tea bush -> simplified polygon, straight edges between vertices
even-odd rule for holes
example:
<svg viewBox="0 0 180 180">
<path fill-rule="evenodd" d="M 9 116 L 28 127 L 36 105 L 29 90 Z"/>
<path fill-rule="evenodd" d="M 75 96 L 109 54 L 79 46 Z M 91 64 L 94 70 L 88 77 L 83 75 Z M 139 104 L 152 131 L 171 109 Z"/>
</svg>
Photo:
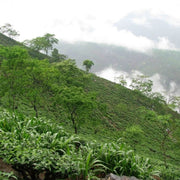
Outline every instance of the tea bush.
<svg viewBox="0 0 180 180">
<path fill-rule="evenodd" d="M 12 113 L 6 110 L 0 110 L 0 157 L 7 163 L 11 164 L 14 169 L 20 172 L 25 179 L 31 179 L 35 180 L 39 178 L 40 173 L 44 172 L 46 179 L 54 179 L 59 178 L 63 179 L 67 178 L 72 179 L 97 179 L 111 172 L 121 175 L 132 175 L 138 178 L 149 179 L 154 172 L 149 160 L 145 160 L 135 155 L 133 151 L 128 149 L 125 144 L 116 142 L 102 144 L 94 141 L 90 143 L 86 142 L 83 144 L 80 143 L 80 139 L 76 136 L 66 133 L 63 128 L 53 121 L 41 118 L 31 118 L 23 116 L 22 114 Z"/>
</svg>

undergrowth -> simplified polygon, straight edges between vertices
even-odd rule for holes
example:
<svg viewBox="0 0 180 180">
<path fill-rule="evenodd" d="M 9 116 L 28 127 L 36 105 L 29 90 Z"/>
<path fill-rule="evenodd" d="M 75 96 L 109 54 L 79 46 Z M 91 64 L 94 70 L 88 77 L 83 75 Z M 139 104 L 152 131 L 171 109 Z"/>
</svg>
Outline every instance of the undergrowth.
<svg viewBox="0 0 180 180">
<path fill-rule="evenodd" d="M 144 159 L 138 156 L 123 143 L 119 142 L 105 143 L 98 143 L 95 141 L 89 142 L 83 141 L 77 136 L 67 133 L 63 128 L 53 121 L 42 118 L 32 118 L 26 117 L 22 114 L 12 113 L 6 110 L 0 110 L 0 157 L 5 162 L 12 165 L 15 170 L 20 172 L 25 179 L 39 179 L 40 173 L 45 172 L 45 179 L 59 179 L 57 178 L 66 179 L 64 178 L 73 179 L 97 179 L 111 172 L 120 175 L 136 176 L 137 178 L 146 179 L 151 179 L 153 174 L 157 174 L 148 159 Z"/>
</svg>

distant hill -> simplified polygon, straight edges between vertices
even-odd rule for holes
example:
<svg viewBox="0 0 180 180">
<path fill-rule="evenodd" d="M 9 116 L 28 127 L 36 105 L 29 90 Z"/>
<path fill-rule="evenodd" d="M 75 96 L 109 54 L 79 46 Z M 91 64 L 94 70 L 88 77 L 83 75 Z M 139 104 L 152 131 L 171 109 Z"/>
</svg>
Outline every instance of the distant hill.
<svg viewBox="0 0 180 180">
<path fill-rule="evenodd" d="M 123 47 L 111 45 L 93 43 L 83 42 L 72 43 L 62 42 L 59 46 L 59 50 L 61 53 L 66 54 L 71 58 L 76 59 L 78 65 L 81 69 L 83 60 L 88 59 L 92 60 L 95 65 L 92 69 L 93 72 L 99 72 L 111 66 L 114 70 L 121 71 L 130 72 L 133 70 L 137 70 L 141 72 L 146 75 L 151 76 L 157 73 L 161 76 L 163 85 L 168 89 L 170 82 L 174 81 L 177 85 L 177 87 L 180 87 L 180 51 L 166 50 L 154 49 L 146 53 L 139 52 L 127 49 Z"/>
</svg>

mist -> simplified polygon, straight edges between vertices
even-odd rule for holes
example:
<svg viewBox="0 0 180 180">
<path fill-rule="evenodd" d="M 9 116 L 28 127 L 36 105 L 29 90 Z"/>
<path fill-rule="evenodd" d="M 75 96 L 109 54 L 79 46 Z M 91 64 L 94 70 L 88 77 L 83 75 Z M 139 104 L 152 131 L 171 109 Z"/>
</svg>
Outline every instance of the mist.
<svg viewBox="0 0 180 180">
<path fill-rule="evenodd" d="M 131 89 L 130 85 L 132 81 L 132 79 L 137 77 L 137 75 L 145 75 L 141 72 L 136 70 L 132 70 L 129 74 L 128 72 L 115 70 L 112 66 L 109 67 L 99 72 L 96 72 L 96 75 L 100 77 L 104 78 L 110 81 L 117 83 L 119 83 L 119 77 L 122 76 L 123 76 L 127 83 L 126 87 Z M 151 76 L 147 78 L 153 81 L 153 83 L 152 92 L 156 92 L 161 93 L 164 97 L 169 98 L 167 97 L 173 94 L 174 96 L 178 96 L 180 95 L 180 91 L 178 86 L 174 81 L 170 81 L 170 82 L 168 85 L 168 87 L 164 87 L 166 86 L 162 83 L 165 81 L 160 74 L 156 73 Z"/>
</svg>

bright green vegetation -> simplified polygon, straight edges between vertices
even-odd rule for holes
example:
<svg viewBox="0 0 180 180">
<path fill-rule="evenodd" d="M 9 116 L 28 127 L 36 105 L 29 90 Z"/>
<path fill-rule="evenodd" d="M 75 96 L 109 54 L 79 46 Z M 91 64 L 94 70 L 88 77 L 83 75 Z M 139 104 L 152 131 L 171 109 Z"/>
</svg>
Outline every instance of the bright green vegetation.
<svg viewBox="0 0 180 180">
<path fill-rule="evenodd" d="M 0 33 L 0 44 L 4 46 L 20 46 L 26 49 L 27 49 L 27 50 L 29 54 L 32 58 L 36 58 L 41 59 L 39 60 L 50 58 L 44 54 L 40 53 L 39 52 L 29 48 L 23 45 L 23 43 L 21 43 L 4 35 L 5 34 Z"/>
<path fill-rule="evenodd" d="M 53 44 L 57 44 L 58 42 L 58 38 L 57 40 L 54 36 L 56 35 L 52 34 L 46 33 L 48 34 L 46 34 L 42 37 L 38 37 L 34 39 L 30 40 L 25 40 L 25 42 L 24 43 L 32 49 L 36 51 L 40 51 L 40 50 L 45 52 L 47 56 L 50 49 L 51 51 L 53 48 Z"/>
<path fill-rule="evenodd" d="M 0 158 L 6 162 L 13 165 L 16 170 L 22 170 L 25 176 L 36 180 L 41 172 L 45 172 L 48 179 L 56 177 L 63 178 L 95 179 L 95 177 L 102 177 L 106 174 L 112 172 L 129 176 L 133 175 L 139 178 L 148 179 L 157 173 L 153 170 L 160 171 L 160 176 L 164 179 L 178 179 L 180 170 L 180 127 L 179 125 L 180 115 L 168 108 L 166 104 L 161 102 L 158 98 L 149 98 L 144 95 L 138 90 L 133 91 L 125 87 L 108 81 L 91 74 L 78 69 L 74 60 L 55 61 L 50 64 L 51 58 L 42 60 L 36 59 L 31 55 L 27 49 L 19 46 L 0 46 L 0 103 L 1 107 L 0 130 Z M 146 159 L 148 156 L 151 160 L 151 163 Z"/>
<path fill-rule="evenodd" d="M 68 178 L 71 179 L 79 178 L 86 179 L 94 179 L 98 176 L 100 177 L 110 172 L 113 172 L 117 174 L 124 174 L 133 175 L 137 177 L 145 179 L 156 173 L 150 164 L 148 159 L 145 160 L 135 155 L 133 151 L 128 149 L 124 144 L 119 142 L 103 143 L 97 143 L 96 141 L 88 143 L 83 141 L 76 136 L 66 133 L 64 129 L 56 123 L 42 118 L 29 118 L 25 117 L 21 114 L 11 113 L 1 109 L 0 116 L 0 143 L 0 157 L 2 157 L 5 162 L 12 164 L 15 170 L 22 172 L 24 178 L 29 179 L 38 179 L 40 173 L 45 172 L 46 179 Z"/>
<path fill-rule="evenodd" d="M 91 60 L 84 60 L 83 62 L 83 66 L 85 66 L 86 70 L 86 72 L 90 72 L 89 71 L 94 64 Z"/>
<path fill-rule="evenodd" d="M 0 180 L 6 180 L 13 179 L 17 179 L 17 177 L 12 173 L 14 172 L 8 173 L 0 171 Z"/>
</svg>

